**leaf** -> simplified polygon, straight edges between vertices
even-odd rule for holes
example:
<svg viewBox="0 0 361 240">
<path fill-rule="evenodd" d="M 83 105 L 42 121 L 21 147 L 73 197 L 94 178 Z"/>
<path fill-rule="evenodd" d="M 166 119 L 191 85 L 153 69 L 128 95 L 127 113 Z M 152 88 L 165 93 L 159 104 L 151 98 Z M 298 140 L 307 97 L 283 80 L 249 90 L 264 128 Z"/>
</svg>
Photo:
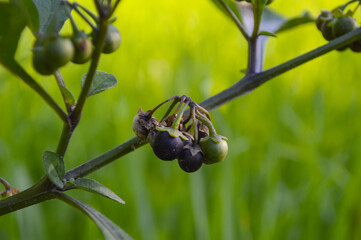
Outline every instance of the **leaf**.
<svg viewBox="0 0 361 240">
<path fill-rule="evenodd" d="M 39 28 L 39 16 L 38 11 L 33 1 L 27 0 L 10 0 L 10 2 L 17 4 L 21 10 L 23 15 L 25 16 L 27 25 L 30 28 L 32 32 L 37 32 Z"/>
<path fill-rule="evenodd" d="M 50 32 L 59 32 L 62 27 L 67 19 L 68 19 L 68 13 L 65 11 L 71 11 L 65 4 L 61 4 L 62 0 L 32 0 L 36 6 L 37 9 L 39 14 L 39 32 L 48 32 L 46 31 L 53 30 Z M 22 0 L 25 1 L 31 1 L 29 0 Z"/>
<path fill-rule="evenodd" d="M 64 178 L 65 172 L 65 168 L 63 158 L 58 154 L 54 152 L 50 151 L 44 151 L 43 158 L 43 164 L 47 174 L 49 178 L 54 184 L 60 188 L 64 188 L 64 184 L 62 180 Z"/>
<path fill-rule="evenodd" d="M 6 3 L 0 2 L 0 50 L 1 48 L 0 55 L 0 63 L 5 64 L 3 65 L 12 64 L 15 62 L 14 57 L 17 47 L 19 39 L 24 28 L 26 23 L 24 16 L 18 12 L 22 12 L 17 5 L 13 4 Z"/>
<path fill-rule="evenodd" d="M 88 94 L 88 97 L 99 93 L 115 86 L 118 82 L 115 76 L 111 74 L 104 72 L 100 71 L 96 71 L 91 87 Z M 83 87 L 87 74 L 84 74 L 81 80 L 81 86 L 83 89 Z"/>
<path fill-rule="evenodd" d="M 264 8 L 266 4 L 267 0 L 252 0 L 253 6 L 253 13 L 254 13 L 256 17 L 257 15 L 258 22 L 261 22 L 262 17 Z"/>
<path fill-rule="evenodd" d="M 311 16 L 309 12 L 305 12 L 303 15 L 303 16 L 291 18 L 284 22 L 276 31 L 276 33 L 279 33 L 285 31 L 290 30 L 301 25 L 308 23 L 314 23 L 315 19 Z"/>
<path fill-rule="evenodd" d="M 120 228 L 110 220 L 99 212 L 93 208 L 86 204 L 67 195 L 63 193 L 59 193 L 60 195 L 60 199 L 73 206 L 77 208 L 83 212 L 91 218 L 95 222 L 102 232 L 104 236 L 107 240 L 132 240 L 132 239 L 125 231 Z"/>
<path fill-rule="evenodd" d="M 74 106 L 76 104 L 76 100 L 74 96 L 66 87 L 59 85 L 60 89 L 68 104 L 71 104 L 69 105 Z"/>
<path fill-rule="evenodd" d="M 276 37 L 277 39 L 277 35 L 271 32 L 265 31 L 260 31 L 259 34 L 260 35 L 272 37 Z"/>
<path fill-rule="evenodd" d="M 123 204 L 125 204 L 125 203 L 122 199 L 109 189 L 98 182 L 92 179 L 86 179 L 80 178 L 75 180 L 74 185 L 76 187 L 84 189 L 91 192 L 99 194 L 113 200 Z"/>
</svg>

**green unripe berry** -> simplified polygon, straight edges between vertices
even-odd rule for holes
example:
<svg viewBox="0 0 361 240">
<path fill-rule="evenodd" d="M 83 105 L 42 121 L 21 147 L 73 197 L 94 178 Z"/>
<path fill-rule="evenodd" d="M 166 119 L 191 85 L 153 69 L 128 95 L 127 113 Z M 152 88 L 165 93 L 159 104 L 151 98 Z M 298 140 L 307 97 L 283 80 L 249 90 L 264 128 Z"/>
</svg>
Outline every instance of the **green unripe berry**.
<svg viewBox="0 0 361 240">
<path fill-rule="evenodd" d="M 120 33 L 116 27 L 112 25 L 109 24 L 108 27 L 102 52 L 107 54 L 116 51 L 119 47 L 121 43 L 121 37 Z"/>
<path fill-rule="evenodd" d="M 67 63 L 73 58 L 74 54 L 74 47 L 72 43 L 69 39 L 61 37 L 57 37 L 55 38 L 51 38 L 45 42 L 44 47 L 44 55 L 47 61 L 49 61 L 51 65 L 55 67 L 56 68 L 63 66 Z"/>
<path fill-rule="evenodd" d="M 35 70 L 39 73 L 43 75 L 49 75 L 53 74 L 56 70 L 56 68 L 50 64 L 50 63 L 46 58 L 44 54 L 44 51 L 42 47 L 38 47 L 33 49 L 32 63 Z"/>
<path fill-rule="evenodd" d="M 352 17 L 348 17 L 344 16 L 343 17 L 336 19 L 332 27 L 332 32 L 334 37 L 336 38 L 341 36 L 347 33 L 352 31 L 358 27 L 358 25 L 356 21 Z"/>
<path fill-rule="evenodd" d="M 202 139 L 201 139 L 199 144 L 204 155 L 203 161 L 207 164 L 211 164 L 223 161 L 227 155 L 228 153 L 228 145 L 225 137 L 218 135 L 214 135 L 216 136 L 209 136 Z"/>
<path fill-rule="evenodd" d="M 91 58 L 93 50 L 92 42 L 90 40 L 88 36 L 84 31 L 81 31 L 74 34 L 71 39 L 74 46 L 74 55 L 71 61 L 74 63 L 78 64 L 82 64 L 86 62 Z"/>
</svg>

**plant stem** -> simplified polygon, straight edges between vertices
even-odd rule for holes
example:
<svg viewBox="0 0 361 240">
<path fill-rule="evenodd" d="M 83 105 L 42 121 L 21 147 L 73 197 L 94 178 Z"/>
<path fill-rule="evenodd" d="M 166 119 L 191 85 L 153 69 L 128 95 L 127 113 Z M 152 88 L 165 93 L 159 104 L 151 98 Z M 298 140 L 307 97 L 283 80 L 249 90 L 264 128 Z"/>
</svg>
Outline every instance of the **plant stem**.
<svg viewBox="0 0 361 240">
<path fill-rule="evenodd" d="M 73 132 L 71 128 L 68 124 L 64 124 L 60 139 L 57 148 L 56 153 L 64 157 L 66 150 Z"/>
<path fill-rule="evenodd" d="M 261 85 L 267 81 L 299 66 L 331 51 L 347 45 L 361 38 L 361 27 L 316 49 L 265 71 L 246 76 L 234 85 L 223 91 L 201 102 L 200 105 L 209 110 L 211 110 L 221 106 L 236 98 L 237 98 Z M 68 171 L 65 175 L 66 179 L 83 177 L 95 171 L 117 159 L 125 155 L 146 144 L 147 143 L 138 138 L 134 137 L 118 146 Z M 52 185 L 45 176 L 41 181 L 30 188 L 11 197 L 6 198 L 0 201 L 0 216 L 8 213 L 55 197 L 52 189 Z"/>
<path fill-rule="evenodd" d="M 0 216 L 35 204 L 41 202 L 51 199 L 55 198 L 55 195 L 52 193 L 51 184 L 47 177 L 43 177 L 39 182 L 26 190 L 12 196 L 4 199 L 0 201 Z"/>
<path fill-rule="evenodd" d="M 40 95 L 41 98 L 51 107 L 64 123 L 68 123 L 68 116 L 48 93 L 31 77 L 18 63 L 14 61 L 12 64 L 6 64 L 4 61 L 3 65 L 15 75 L 16 75 L 21 79 L 31 88 Z"/>
<path fill-rule="evenodd" d="M 100 18 L 98 31 L 96 33 L 96 39 L 95 50 L 93 54 L 92 60 L 88 73 L 86 77 L 85 82 L 78 99 L 77 104 L 74 110 L 70 116 L 74 127 L 77 125 L 80 119 L 83 108 L 88 94 L 93 80 L 94 78 L 99 61 L 101 54 L 107 30 L 107 19 Z"/>
<path fill-rule="evenodd" d="M 259 39 L 257 35 L 255 38 L 250 38 L 248 42 L 248 65 L 247 74 L 251 74 L 261 72 L 262 70 L 262 59 L 259 59 L 261 56 L 259 52 L 262 50 L 258 48 L 260 45 L 258 43 Z"/>
<path fill-rule="evenodd" d="M 217 0 L 228 13 L 240 31 L 244 37 L 244 38 L 249 39 L 249 34 L 246 29 L 235 14 L 224 1 L 225 0 Z"/>
<path fill-rule="evenodd" d="M 110 163 L 111 162 L 129 153 L 146 144 L 147 143 L 136 137 L 135 137 L 118 146 L 92 159 L 70 170 L 65 174 L 65 178 L 68 180 L 72 178 L 76 179 L 77 178 L 85 176 Z"/>
</svg>

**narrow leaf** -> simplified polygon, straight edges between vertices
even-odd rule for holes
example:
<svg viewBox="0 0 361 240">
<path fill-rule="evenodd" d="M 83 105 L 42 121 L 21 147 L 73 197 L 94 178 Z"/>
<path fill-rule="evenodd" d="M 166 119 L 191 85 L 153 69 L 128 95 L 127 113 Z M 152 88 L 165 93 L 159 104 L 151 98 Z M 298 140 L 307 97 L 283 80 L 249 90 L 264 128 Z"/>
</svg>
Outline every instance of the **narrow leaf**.
<svg viewBox="0 0 361 240">
<path fill-rule="evenodd" d="M 43 158 L 43 164 L 46 171 L 47 175 L 52 182 L 57 186 L 60 188 L 64 188 L 64 184 L 62 180 L 64 178 L 65 172 L 65 168 L 63 158 L 58 154 L 54 152 L 50 151 L 44 151 Z"/>
<path fill-rule="evenodd" d="M 59 193 L 60 197 L 60 199 L 69 204 L 77 208 L 87 215 L 95 222 L 102 232 L 104 236 L 107 240 L 132 240 L 132 239 L 129 235 L 110 220 L 106 217 L 93 208 L 86 204 L 67 195 L 63 193 Z"/>
<path fill-rule="evenodd" d="M 70 9 L 65 5 L 67 4 L 62 4 L 63 0 L 32 0 L 36 6 L 37 9 L 39 14 L 39 32 L 46 32 L 51 29 L 52 31 L 53 32 L 59 32 L 65 22 L 68 18 L 68 13 L 65 11 L 70 11 Z M 23 0 L 26 1 L 31 1 L 29 0 Z"/>
<path fill-rule="evenodd" d="M 99 71 L 97 71 L 94 77 L 90 90 L 88 94 L 88 97 L 96 94 L 106 90 L 115 86 L 118 82 L 115 76 L 111 74 L 105 72 Z M 81 80 L 81 86 L 83 87 L 87 74 L 84 74 Z"/>
<path fill-rule="evenodd" d="M 25 26 L 26 22 L 24 16 L 18 12 L 22 12 L 17 5 L 8 3 L 0 2 L 0 50 L 1 48 L 0 55 L 0 63 L 4 64 L 14 62 L 14 57 L 17 47 L 20 36 Z"/>
<path fill-rule="evenodd" d="M 29 0 L 10 0 L 10 2 L 17 4 L 21 10 L 22 14 L 24 15 L 26 19 L 26 23 L 29 28 L 30 28 L 32 32 L 37 32 L 39 28 L 39 16 L 38 11 L 33 1 Z"/>
<path fill-rule="evenodd" d="M 314 23 L 315 19 L 307 12 L 302 15 L 303 16 L 291 18 L 284 22 L 276 31 L 276 33 L 279 33 L 285 31 L 290 30 L 301 25 L 308 23 Z"/>
<path fill-rule="evenodd" d="M 271 32 L 265 31 L 260 31 L 259 34 L 260 35 L 266 36 L 275 37 L 277 38 L 277 35 Z"/>
<path fill-rule="evenodd" d="M 68 104 L 71 104 L 69 105 L 74 106 L 76 104 L 76 100 L 74 96 L 66 87 L 59 85 L 60 89 Z"/>
<path fill-rule="evenodd" d="M 113 200 L 123 204 L 125 204 L 125 203 L 122 199 L 109 189 L 98 182 L 92 179 L 86 179 L 80 178 L 75 180 L 74 185 L 76 187 L 81 188 L 88 191 L 99 194 Z"/>
</svg>

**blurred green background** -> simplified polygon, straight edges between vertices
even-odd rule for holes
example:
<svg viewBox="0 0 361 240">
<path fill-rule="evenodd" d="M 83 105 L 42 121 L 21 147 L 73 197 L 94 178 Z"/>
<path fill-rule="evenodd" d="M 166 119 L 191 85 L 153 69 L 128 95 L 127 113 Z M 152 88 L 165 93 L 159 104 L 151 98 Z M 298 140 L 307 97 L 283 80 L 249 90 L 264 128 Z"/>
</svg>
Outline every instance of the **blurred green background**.
<svg viewBox="0 0 361 240">
<path fill-rule="evenodd" d="M 127 202 L 124 206 L 91 193 L 75 190 L 70 194 L 102 212 L 136 239 L 361 239 L 361 167 L 360 163 L 361 145 L 361 100 L 357 93 L 361 88 L 360 54 L 348 52 L 333 52 L 280 76 L 254 91 L 212 112 L 214 123 L 219 133 L 229 138 L 229 155 L 223 163 L 204 166 L 195 174 L 187 174 L 181 170 L 176 162 L 165 162 L 157 159 L 149 146 L 145 146 L 105 167 L 90 176 L 107 186 Z M 120 82 L 117 86 L 88 100 L 82 119 L 71 141 L 65 158 L 67 170 L 133 137 L 131 122 L 139 107 L 148 110 L 170 96 L 186 94 L 198 102 L 230 86 L 242 77 L 240 70 L 247 66 L 247 53 L 246 43 L 237 29 L 209 0 L 164 1 L 160 0 L 124 0 L 118 8 L 116 25 L 124 38 L 121 47 L 115 54 L 103 55 L 99 69 L 114 74 Z M 61 122 L 50 108 L 28 87 L 1 67 L 0 74 L 0 176 L 8 180 L 14 187 L 23 190 L 39 180 L 45 173 L 42 166 L 42 154 L 44 150 L 55 150 L 61 129 Z M 102 235 L 94 223 L 83 214 L 62 202 L 53 200 L 0 217 L 0 239 L 54 240 L 59 239 L 103 239 Z M 313 24 L 308 24 L 269 40 L 266 69 L 326 43 Z M 298 15 L 308 8 L 316 16 L 320 9 L 331 9 L 344 2 L 340 1 L 318 0 L 297 1 L 277 0 L 269 7 L 286 16 Z M 61 98 L 53 78 L 40 76 L 31 69 L 32 36 L 27 29 L 23 34 L 16 58 L 61 104 Z M 80 66 L 69 64 L 62 70 L 67 86 L 78 96 L 80 89 L 80 78 L 87 70 L 88 64 Z"/>
</svg>

